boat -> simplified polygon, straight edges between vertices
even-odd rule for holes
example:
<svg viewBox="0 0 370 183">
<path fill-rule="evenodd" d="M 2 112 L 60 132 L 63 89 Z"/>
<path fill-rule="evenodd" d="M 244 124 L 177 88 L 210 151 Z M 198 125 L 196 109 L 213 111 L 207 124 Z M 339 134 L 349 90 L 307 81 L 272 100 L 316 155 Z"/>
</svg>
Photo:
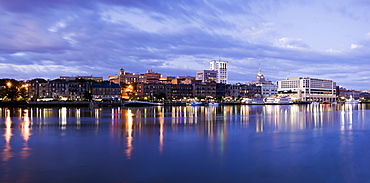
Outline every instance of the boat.
<svg viewBox="0 0 370 183">
<path fill-rule="evenodd" d="M 250 98 L 252 99 L 246 98 L 248 99 L 243 99 L 241 103 L 241 104 L 248 105 L 264 105 L 265 103 L 262 98 Z"/>
<path fill-rule="evenodd" d="M 190 101 L 188 104 L 188 105 L 193 106 L 201 106 L 204 104 L 202 102 L 198 101 Z"/>
<path fill-rule="evenodd" d="M 211 106 L 215 106 L 215 107 L 219 106 L 219 103 L 213 102 L 209 102 L 211 103 L 206 104 L 211 107 Z"/>
<path fill-rule="evenodd" d="M 152 102 L 140 101 L 129 101 L 124 103 L 123 102 L 123 106 L 128 107 L 138 107 L 153 106 L 161 106 L 165 104 L 161 103 Z"/>
<path fill-rule="evenodd" d="M 309 104 L 314 105 L 319 105 L 320 103 L 316 101 L 313 101 Z"/>
<path fill-rule="evenodd" d="M 280 105 L 288 105 L 293 103 L 290 97 L 285 96 L 281 96 L 279 97 L 269 97 L 265 99 L 265 104 Z"/>
<path fill-rule="evenodd" d="M 345 103 L 346 104 L 359 104 L 360 102 L 352 98 L 352 96 L 350 96 L 350 100 L 349 98 Z"/>
</svg>

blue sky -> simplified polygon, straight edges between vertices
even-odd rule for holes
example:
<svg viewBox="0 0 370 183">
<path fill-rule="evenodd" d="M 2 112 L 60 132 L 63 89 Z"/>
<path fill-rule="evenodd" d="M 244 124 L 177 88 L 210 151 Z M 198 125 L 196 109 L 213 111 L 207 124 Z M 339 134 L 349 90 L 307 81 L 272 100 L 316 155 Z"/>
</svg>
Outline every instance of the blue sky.
<svg viewBox="0 0 370 183">
<path fill-rule="evenodd" d="M 272 81 L 301 76 L 333 80 L 339 85 L 349 89 L 370 89 L 370 0 L 314 0 L 310 1 L 276 0 L 247 1 L 243 0 L 225 1 L 179 0 L 175 1 L 135 0 L 81 0 L 77 1 L 63 0 L 11 0 L 0 0 L 0 78 L 30 79 L 38 77 L 54 79 L 60 76 L 85 75 L 103 76 L 106 80 L 110 75 L 116 74 L 121 67 L 129 72 L 143 73 L 150 69 L 165 76 L 194 76 L 197 70 L 209 69 L 209 61 L 219 59 L 229 61 L 229 83 L 244 82 L 254 80 L 260 66 L 266 78 Z"/>
</svg>

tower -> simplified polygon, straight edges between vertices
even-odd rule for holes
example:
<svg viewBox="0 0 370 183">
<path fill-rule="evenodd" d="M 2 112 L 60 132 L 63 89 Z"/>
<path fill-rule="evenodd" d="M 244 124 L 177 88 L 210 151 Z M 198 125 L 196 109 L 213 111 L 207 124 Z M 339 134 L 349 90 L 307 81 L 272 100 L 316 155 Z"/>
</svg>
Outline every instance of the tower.
<svg viewBox="0 0 370 183">
<path fill-rule="evenodd" d="M 216 60 L 214 60 L 210 62 L 210 70 L 218 71 L 217 72 L 217 78 L 216 82 L 218 83 L 222 83 L 227 84 L 228 82 L 228 77 L 227 66 L 228 62 L 226 61 Z"/>
</svg>

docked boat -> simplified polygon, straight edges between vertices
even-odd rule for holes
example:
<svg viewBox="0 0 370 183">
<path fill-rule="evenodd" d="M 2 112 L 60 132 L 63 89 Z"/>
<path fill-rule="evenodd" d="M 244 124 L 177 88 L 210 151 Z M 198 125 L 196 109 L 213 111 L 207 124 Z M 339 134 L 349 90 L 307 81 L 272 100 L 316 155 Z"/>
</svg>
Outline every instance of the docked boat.
<svg viewBox="0 0 370 183">
<path fill-rule="evenodd" d="M 349 98 L 345 103 L 346 104 L 359 104 L 360 102 L 352 98 L 352 96 L 350 96 L 350 100 Z"/>
<path fill-rule="evenodd" d="M 213 102 L 209 102 L 211 103 L 206 104 L 211 107 L 211 106 L 215 106 L 215 107 L 219 106 L 219 103 Z"/>
<path fill-rule="evenodd" d="M 284 96 L 280 96 L 282 97 L 269 97 L 265 99 L 265 104 L 280 105 L 288 105 L 293 103 L 290 97 Z"/>
<path fill-rule="evenodd" d="M 320 103 L 316 101 L 312 101 L 311 104 L 312 105 L 319 105 Z"/>
<path fill-rule="evenodd" d="M 190 101 L 188 104 L 188 105 L 193 106 L 202 106 L 203 104 L 203 102 L 197 101 Z"/>
<path fill-rule="evenodd" d="M 252 99 L 246 98 L 248 99 L 243 99 L 241 103 L 241 104 L 248 105 L 264 105 L 265 103 L 262 98 L 250 98 Z"/>
</svg>

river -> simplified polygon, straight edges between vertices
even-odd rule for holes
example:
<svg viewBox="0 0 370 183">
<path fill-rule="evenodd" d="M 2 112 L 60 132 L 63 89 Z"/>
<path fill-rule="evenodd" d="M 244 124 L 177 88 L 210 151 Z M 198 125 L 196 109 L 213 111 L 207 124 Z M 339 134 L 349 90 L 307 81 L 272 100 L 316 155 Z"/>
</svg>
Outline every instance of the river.
<svg viewBox="0 0 370 183">
<path fill-rule="evenodd" d="M 211 107 L 166 106 L 131 108 L 122 107 L 104 108 L 0 108 L 0 183 L 28 182 L 366 182 L 370 181 L 370 106 L 366 104 L 350 105 L 345 104 L 331 105 L 243 105 Z"/>
</svg>

